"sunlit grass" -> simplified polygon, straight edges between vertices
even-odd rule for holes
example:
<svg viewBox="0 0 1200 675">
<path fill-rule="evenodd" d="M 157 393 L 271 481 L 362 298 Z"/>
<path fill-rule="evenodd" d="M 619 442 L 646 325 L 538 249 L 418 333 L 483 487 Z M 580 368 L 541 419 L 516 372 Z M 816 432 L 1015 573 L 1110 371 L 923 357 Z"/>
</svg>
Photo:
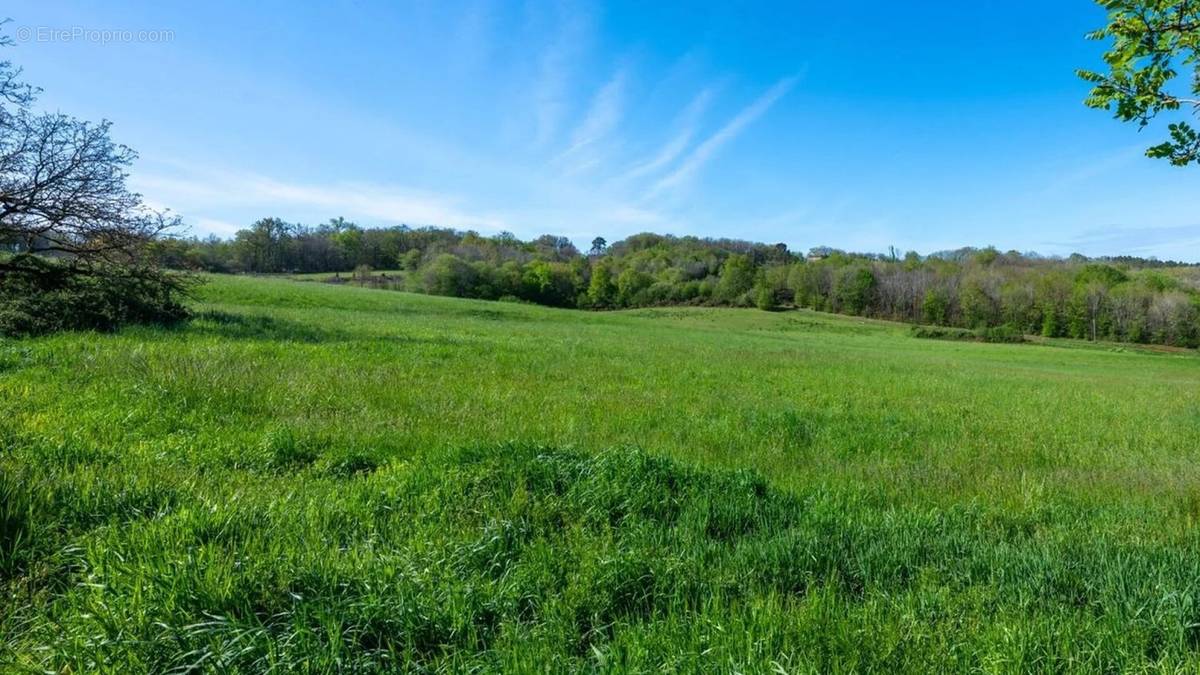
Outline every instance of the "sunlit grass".
<svg viewBox="0 0 1200 675">
<path fill-rule="evenodd" d="M 905 326 L 811 313 L 681 308 L 591 313 L 275 280 L 215 277 L 203 290 L 199 317 L 185 328 L 0 341 L 0 573 L 5 589 L 0 662 L 32 670 L 151 672 L 190 667 L 243 672 L 475 668 L 828 672 L 832 670 L 1195 670 L 1200 646 L 1200 357 L 1188 355 L 913 339 Z"/>
</svg>

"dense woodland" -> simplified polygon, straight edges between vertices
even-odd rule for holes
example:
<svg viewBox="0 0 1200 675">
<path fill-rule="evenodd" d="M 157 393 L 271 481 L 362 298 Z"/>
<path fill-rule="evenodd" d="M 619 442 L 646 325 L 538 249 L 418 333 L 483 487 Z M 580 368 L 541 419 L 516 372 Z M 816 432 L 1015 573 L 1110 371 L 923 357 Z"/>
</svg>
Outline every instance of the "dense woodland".
<svg viewBox="0 0 1200 675">
<path fill-rule="evenodd" d="M 492 236 L 433 227 L 364 228 L 340 219 L 312 228 L 264 218 L 229 240 L 169 238 L 156 243 L 162 262 L 174 268 L 233 273 L 338 273 L 339 280 L 441 295 L 527 301 L 551 306 L 608 309 L 678 304 L 748 306 L 770 309 L 792 306 L 917 323 L 978 329 L 1003 328 L 1024 334 L 1200 347 L 1200 267 L 1131 257 L 1092 259 L 1077 255 L 1064 259 L 996 250 L 967 248 L 924 256 L 915 253 L 861 254 L 820 247 L 801 255 L 782 244 L 768 244 L 641 233 L 610 245 L 598 237 L 589 251 L 580 251 L 566 238 L 547 235 L 525 242 L 508 233 Z"/>
</svg>

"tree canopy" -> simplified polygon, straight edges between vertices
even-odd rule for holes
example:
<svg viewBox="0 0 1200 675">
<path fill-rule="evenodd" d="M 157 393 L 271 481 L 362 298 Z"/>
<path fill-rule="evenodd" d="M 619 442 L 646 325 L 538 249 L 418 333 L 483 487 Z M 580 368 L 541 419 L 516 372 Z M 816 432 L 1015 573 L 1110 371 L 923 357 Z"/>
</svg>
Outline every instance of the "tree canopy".
<svg viewBox="0 0 1200 675">
<path fill-rule="evenodd" d="M 1161 115 L 1169 115 L 1168 139 L 1147 149 L 1147 156 L 1165 159 L 1180 167 L 1200 161 L 1200 135 L 1187 119 L 1200 116 L 1200 3 L 1196 0 L 1097 0 L 1108 12 L 1108 24 L 1087 37 L 1096 40 L 1112 40 L 1109 49 L 1103 54 L 1106 71 L 1079 70 L 1079 75 L 1094 85 L 1085 103 L 1090 107 L 1112 111 L 1117 119 L 1145 127 Z"/>
</svg>

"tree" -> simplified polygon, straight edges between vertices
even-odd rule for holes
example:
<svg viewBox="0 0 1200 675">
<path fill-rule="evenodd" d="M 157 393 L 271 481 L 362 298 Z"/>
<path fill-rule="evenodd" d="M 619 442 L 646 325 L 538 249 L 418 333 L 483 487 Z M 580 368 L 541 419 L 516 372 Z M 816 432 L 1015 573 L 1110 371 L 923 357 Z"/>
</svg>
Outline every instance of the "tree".
<svg viewBox="0 0 1200 675">
<path fill-rule="evenodd" d="M 526 266 L 522 280 L 523 298 L 540 304 L 563 307 L 576 304 L 576 294 L 577 282 L 570 267 L 566 264 L 541 260 L 535 260 Z"/>
<path fill-rule="evenodd" d="M 793 265 L 789 273 L 788 284 L 792 291 L 795 303 L 800 306 L 818 309 L 826 309 L 829 303 L 831 280 L 829 266 L 821 262 L 812 262 Z"/>
<path fill-rule="evenodd" d="M 592 240 L 589 255 L 596 257 L 604 254 L 607 247 L 607 242 L 605 238 L 601 237 L 597 237 Z"/>
<path fill-rule="evenodd" d="M 1113 111 L 1116 119 L 1145 127 L 1162 113 L 1172 113 L 1186 107 L 1193 118 L 1200 115 L 1200 4 L 1194 0 L 1098 0 L 1108 11 L 1108 24 L 1087 37 L 1096 40 L 1113 40 L 1110 48 L 1103 55 L 1108 72 L 1079 70 L 1078 75 L 1094 85 L 1085 102 L 1089 107 Z M 1186 121 L 1176 121 L 1168 125 L 1169 139 L 1148 149 L 1147 156 L 1166 159 L 1178 167 L 1200 161 L 1200 134 Z M 1180 78 L 1180 69 L 1190 71 Z"/>
<path fill-rule="evenodd" d="M 1041 318 L 1037 310 L 1035 292 L 1033 285 L 1024 280 L 1013 280 L 1002 285 L 1000 289 L 1000 303 L 1003 323 L 1018 330 L 1024 335 L 1041 331 Z"/>
<path fill-rule="evenodd" d="M 235 236 L 235 250 L 243 269 L 252 272 L 267 273 L 284 271 L 287 262 L 284 249 L 290 237 L 293 227 L 279 218 L 265 218 L 257 221 L 248 229 L 237 232 Z"/>
<path fill-rule="evenodd" d="M 1098 340 L 1101 333 L 1101 326 L 1102 316 L 1109 302 L 1109 287 L 1098 281 L 1090 281 L 1076 288 L 1076 301 L 1080 311 L 1080 317 L 1083 323 L 1083 337 L 1093 341 Z"/>
<path fill-rule="evenodd" d="M 534 244 L 540 255 L 548 260 L 559 261 L 565 261 L 579 255 L 579 252 L 567 237 L 546 234 L 541 236 L 535 240 Z"/>
<path fill-rule="evenodd" d="M 635 306 L 641 303 L 642 294 L 653 282 L 653 277 L 646 273 L 641 271 L 634 267 L 628 267 L 621 272 L 617 279 L 618 299 L 620 304 L 624 306 Z"/>
<path fill-rule="evenodd" d="M 922 311 L 925 323 L 937 325 L 947 325 L 949 316 L 950 300 L 948 292 L 943 287 L 936 287 L 928 290 L 923 298 Z"/>
<path fill-rule="evenodd" d="M 422 253 L 420 249 L 412 249 L 400 256 L 399 263 L 400 269 L 411 271 L 417 270 L 420 265 L 422 257 Z"/>
<path fill-rule="evenodd" d="M 463 297 L 469 297 L 477 280 L 477 271 L 468 264 L 453 254 L 445 253 L 436 257 L 425 269 L 423 273 L 424 290 L 430 294 Z"/>
<path fill-rule="evenodd" d="M 959 295 L 959 302 L 964 322 L 971 328 L 979 328 L 997 325 L 1001 314 L 995 280 L 988 276 L 976 273 L 965 278 Z"/>
<path fill-rule="evenodd" d="M 852 265 L 841 269 L 835 278 L 835 295 L 841 311 L 857 315 L 864 315 L 872 305 L 876 288 L 876 278 L 869 267 L 858 265 Z"/>
<path fill-rule="evenodd" d="M 137 156 L 131 149 L 111 142 L 108 121 L 93 125 L 59 113 L 35 114 L 29 108 L 32 98 L 11 98 L 7 92 L 0 100 L 0 212 L 0 238 L 21 255 L 0 264 L 0 270 L 12 271 L 29 262 L 26 256 L 47 255 L 70 261 L 81 268 L 103 263 L 128 263 L 139 259 L 146 243 L 178 224 L 178 220 L 146 208 L 140 195 L 126 188 L 126 169 Z M 6 63 L 0 63 L 0 88 L 9 89 L 17 71 L 5 70 Z"/>
<path fill-rule="evenodd" d="M 761 274 L 755 285 L 755 304 L 758 309 L 766 311 L 773 311 L 779 308 L 778 300 L 776 292 L 776 288 L 771 285 L 765 274 Z"/>
<path fill-rule="evenodd" d="M 726 259 L 722 267 L 717 289 L 717 293 L 720 300 L 730 303 L 737 303 L 744 294 L 751 290 L 755 281 L 755 272 L 753 264 L 747 255 L 733 254 Z"/>
<path fill-rule="evenodd" d="M 795 306 L 953 327 L 992 329 L 991 338 L 1040 332 L 1046 336 L 1125 340 L 1187 345 L 1200 340 L 1200 276 L 1162 269 L 1182 265 L 1138 257 L 1094 258 L 1076 254 L 1065 260 L 990 248 L 965 248 L 924 256 L 914 253 L 881 256 L 830 250 L 828 257 L 808 261 L 778 245 L 642 233 L 612 244 L 598 257 L 572 252 L 558 237 L 523 242 L 511 235 L 485 237 L 473 232 L 434 227 L 359 228 L 347 223 L 329 223 L 314 228 L 265 219 L 232 242 L 215 239 L 168 240 L 155 248 L 175 266 L 216 271 L 237 271 L 236 256 L 248 258 L 256 232 L 280 252 L 276 267 L 316 271 L 349 271 L 357 259 L 376 269 L 403 268 L 402 285 L 410 290 L 487 299 L 517 299 L 548 305 L 593 308 L 635 307 L 677 304 Z M 353 260 L 337 240 L 345 237 L 356 243 Z"/>
<path fill-rule="evenodd" d="M 601 262 L 593 267 L 587 291 L 588 300 L 593 307 L 606 308 L 613 306 L 617 296 L 617 287 L 610 266 L 605 262 Z"/>
<path fill-rule="evenodd" d="M 32 110 L 38 91 L 20 80 L 21 70 L 8 60 L 0 63 L 0 244 L 12 254 L 0 257 L 0 280 L 6 305 L 0 308 L 10 319 L 11 332 L 35 332 L 65 328 L 112 328 L 127 320 L 152 320 L 156 307 L 163 310 L 162 320 L 175 320 L 187 314 L 175 297 L 185 292 L 185 279 L 158 271 L 149 243 L 178 224 L 178 219 L 146 207 L 140 195 L 126 188 L 127 169 L 136 157 L 135 151 L 111 141 L 108 121 L 92 124 L 61 113 L 40 113 Z M 0 35 L 0 48 L 12 46 L 12 38 Z M 89 299 L 76 304 L 66 299 L 85 296 Z"/>
</svg>

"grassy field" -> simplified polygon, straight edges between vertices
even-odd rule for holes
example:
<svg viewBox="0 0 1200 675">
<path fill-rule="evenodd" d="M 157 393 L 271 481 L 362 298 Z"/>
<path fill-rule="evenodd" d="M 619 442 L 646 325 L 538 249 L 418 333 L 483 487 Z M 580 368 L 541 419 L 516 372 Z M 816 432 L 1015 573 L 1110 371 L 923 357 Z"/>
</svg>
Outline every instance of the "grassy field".
<svg viewBox="0 0 1200 675">
<path fill-rule="evenodd" d="M 1200 659 L 1200 356 L 1087 346 L 1003 345 L 916 339 L 903 326 L 796 311 L 673 309 L 589 313 L 279 280 L 215 277 L 201 290 L 200 317 L 185 327 L 0 342 L 0 670 L 66 672 L 603 671 L 730 672 L 1197 671 Z"/>
</svg>

